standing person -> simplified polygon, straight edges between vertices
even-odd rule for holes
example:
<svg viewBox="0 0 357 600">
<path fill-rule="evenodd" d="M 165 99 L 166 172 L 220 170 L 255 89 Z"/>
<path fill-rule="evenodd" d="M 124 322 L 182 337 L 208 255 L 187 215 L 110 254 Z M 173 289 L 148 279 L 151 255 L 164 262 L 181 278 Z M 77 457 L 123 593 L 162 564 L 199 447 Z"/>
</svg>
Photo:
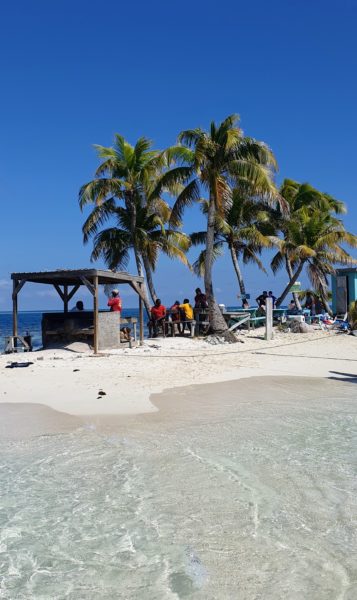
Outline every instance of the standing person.
<svg viewBox="0 0 357 600">
<path fill-rule="evenodd" d="M 242 304 L 242 308 L 245 309 L 249 309 L 249 303 L 247 298 L 244 298 Z"/>
<path fill-rule="evenodd" d="M 203 322 L 207 320 L 209 318 L 206 313 L 208 308 L 208 304 L 206 296 L 201 290 L 200 288 L 196 288 L 195 293 L 196 293 L 194 301 L 195 301 L 195 311 L 196 318 L 199 322 Z M 199 330 L 201 329 L 199 326 Z"/>
<path fill-rule="evenodd" d="M 272 303 L 274 309 L 275 307 L 276 301 L 276 297 L 274 296 L 272 291 L 269 291 L 268 293 L 268 297 L 271 298 L 272 298 Z"/>
<path fill-rule="evenodd" d="M 158 331 L 158 326 L 161 325 L 163 326 L 163 330 L 165 331 L 165 327 L 166 307 L 161 304 L 161 300 L 158 298 L 155 302 L 154 306 L 152 307 L 150 312 L 151 314 L 151 318 L 148 324 L 149 328 L 150 337 L 152 337 L 152 330 L 153 332 L 153 337 L 157 337 Z"/>
<path fill-rule="evenodd" d="M 206 295 L 202 292 L 200 288 L 196 288 L 195 293 L 196 293 L 195 300 L 195 308 L 200 309 L 207 309 L 208 305 Z"/>
<path fill-rule="evenodd" d="M 314 316 L 316 314 L 315 307 L 315 300 L 311 292 L 307 292 L 306 295 L 305 304 L 305 308 L 309 310 L 310 310 L 310 314 Z"/>
<path fill-rule="evenodd" d="M 322 314 L 327 311 L 325 311 L 324 306 L 320 297 L 316 297 L 315 304 L 315 314 L 318 315 Z"/>
<path fill-rule="evenodd" d="M 257 303 L 259 308 L 263 308 L 265 311 L 265 302 L 268 295 L 267 291 L 263 291 L 262 294 L 257 297 L 256 300 Z"/>
<path fill-rule="evenodd" d="M 112 312 L 120 312 L 121 314 L 122 308 L 122 304 L 121 299 L 119 295 L 119 291 L 116 289 L 114 289 L 111 294 L 112 297 L 108 300 L 107 304 L 110 308 L 111 313 Z"/>
<path fill-rule="evenodd" d="M 185 298 L 183 302 L 179 307 L 182 312 L 183 321 L 181 334 L 183 335 L 187 324 L 190 333 L 192 333 L 192 326 L 191 322 L 193 321 L 194 317 L 194 313 L 193 308 L 189 302 L 189 299 Z"/>
</svg>

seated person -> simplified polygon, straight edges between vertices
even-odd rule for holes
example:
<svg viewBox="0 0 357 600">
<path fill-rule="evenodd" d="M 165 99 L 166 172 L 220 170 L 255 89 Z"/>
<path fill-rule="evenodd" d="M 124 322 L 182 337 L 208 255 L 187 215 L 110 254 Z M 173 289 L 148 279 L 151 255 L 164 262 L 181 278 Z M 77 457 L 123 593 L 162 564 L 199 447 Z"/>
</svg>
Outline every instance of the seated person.
<svg viewBox="0 0 357 600">
<path fill-rule="evenodd" d="M 291 300 L 288 306 L 288 310 L 287 313 L 291 315 L 296 315 L 300 313 L 302 311 L 299 311 L 297 307 L 294 299 L 291 299 Z"/>
<path fill-rule="evenodd" d="M 181 334 L 183 335 L 187 324 L 190 333 L 192 333 L 192 328 L 191 321 L 193 321 L 194 317 L 194 313 L 193 308 L 190 304 L 188 299 L 186 298 L 179 306 L 181 313 L 181 321 L 183 321 Z"/>
<path fill-rule="evenodd" d="M 122 304 L 121 299 L 119 295 L 119 291 L 116 289 L 114 289 L 111 294 L 112 297 L 108 300 L 107 304 L 110 308 L 111 313 L 112 312 L 121 312 L 122 310 Z"/>
<path fill-rule="evenodd" d="M 71 310 L 71 312 L 79 312 L 84 310 L 84 306 L 83 301 L 79 301 L 81 300 L 77 301 L 75 307 L 74 306 Z"/>
<path fill-rule="evenodd" d="M 196 288 L 195 293 L 196 291 L 195 302 L 195 308 L 200 309 L 207 309 L 208 305 L 206 295 L 202 292 L 200 288 Z"/>
<path fill-rule="evenodd" d="M 175 301 L 175 302 L 170 309 L 172 326 L 172 335 L 174 336 L 176 332 L 176 328 L 177 329 L 179 334 L 181 334 L 181 329 L 180 322 L 181 320 L 180 303 L 179 301 Z"/>
<path fill-rule="evenodd" d="M 128 327 L 122 327 L 120 331 L 120 342 L 130 342 L 131 340 L 131 329 Z"/>
<path fill-rule="evenodd" d="M 166 307 L 161 304 L 161 300 L 157 299 L 154 306 L 150 310 L 151 316 L 150 320 L 148 324 L 150 337 L 157 337 L 158 331 L 158 325 L 162 325 L 164 329 L 165 327 Z M 153 331 L 153 336 L 151 335 Z"/>
</svg>

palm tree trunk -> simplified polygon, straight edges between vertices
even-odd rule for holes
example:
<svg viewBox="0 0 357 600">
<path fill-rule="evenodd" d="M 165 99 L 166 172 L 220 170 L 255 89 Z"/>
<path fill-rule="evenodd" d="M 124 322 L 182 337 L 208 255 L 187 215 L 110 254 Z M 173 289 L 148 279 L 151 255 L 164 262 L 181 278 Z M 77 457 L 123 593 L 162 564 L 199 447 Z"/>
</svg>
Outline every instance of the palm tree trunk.
<svg viewBox="0 0 357 600">
<path fill-rule="evenodd" d="M 240 292 L 242 296 L 246 294 L 246 291 L 244 282 L 237 255 L 237 254 L 233 246 L 232 247 L 231 245 L 230 250 L 232 261 L 234 268 L 238 281 Z"/>
<path fill-rule="evenodd" d="M 125 195 L 125 203 L 127 211 L 130 213 L 130 229 L 131 233 L 134 252 L 138 275 L 143 278 L 144 276 L 140 255 L 136 245 L 136 218 L 137 214 L 135 200 L 134 196 L 132 191 L 127 191 Z M 144 280 L 144 284 L 141 289 L 142 291 L 142 297 L 147 314 L 147 315 L 150 320 L 150 305 L 147 292 L 145 277 Z"/>
<path fill-rule="evenodd" d="M 146 280 L 150 295 L 153 303 L 155 303 L 158 296 L 157 295 L 154 284 L 152 276 L 152 270 L 148 259 L 146 254 L 142 253 L 141 255 L 143 262 L 144 267 L 146 276 Z"/>
<path fill-rule="evenodd" d="M 145 277 L 144 279 L 144 284 L 141 289 L 142 291 L 142 297 L 147 314 L 147 315 L 150 320 L 150 305 L 148 297 L 146 284 Z M 143 270 L 140 258 L 140 256 L 137 250 L 134 245 L 134 252 L 137 269 L 138 275 L 143 278 Z"/>
<path fill-rule="evenodd" d="M 204 277 L 205 289 L 208 305 L 210 325 L 210 333 L 217 334 L 223 336 L 228 342 L 236 342 L 237 340 L 234 334 L 230 332 L 222 314 L 216 302 L 214 295 L 212 277 L 213 256 L 215 225 L 215 215 L 216 209 L 214 196 L 211 190 L 210 196 L 208 212 L 205 263 L 205 270 Z"/>
<path fill-rule="evenodd" d="M 326 311 L 330 316 L 333 314 L 327 298 L 326 293 L 322 292 L 321 295 L 322 302 L 324 306 Z"/>
<path fill-rule="evenodd" d="M 296 271 L 293 275 L 288 284 L 284 290 L 281 295 L 277 300 L 276 302 L 276 306 L 279 307 L 289 292 L 291 288 L 297 280 L 299 276 L 300 275 L 304 265 L 304 261 L 301 261 Z"/>
<path fill-rule="evenodd" d="M 286 268 L 289 278 L 290 282 L 293 277 L 293 271 L 291 263 L 288 257 L 286 257 Z M 300 302 L 299 295 L 295 292 L 293 292 L 293 296 L 295 303 L 296 306 L 298 310 L 302 310 L 301 304 Z"/>
</svg>

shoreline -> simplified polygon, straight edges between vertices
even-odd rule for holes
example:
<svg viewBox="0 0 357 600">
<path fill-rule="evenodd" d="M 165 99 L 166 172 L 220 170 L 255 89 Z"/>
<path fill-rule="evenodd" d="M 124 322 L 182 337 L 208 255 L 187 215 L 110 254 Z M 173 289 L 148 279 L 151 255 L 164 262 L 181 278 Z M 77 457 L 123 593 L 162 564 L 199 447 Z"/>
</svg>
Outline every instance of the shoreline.
<svg viewBox="0 0 357 600">
<path fill-rule="evenodd" d="M 215 422 L 218 414 L 224 415 L 249 411 L 261 418 L 260 411 L 264 404 L 264 410 L 271 410 L 273 415 L 278 411 L 313 410 L 318 398 L 329 398 L 324 409 L 329 412 L 331 401 L 331 390 L 335 388 L 335 396 L 342 398 L 347 394 L 347 398 L 353 398 L 350 394 L 350 384 L 357 384 L 357 375 L 351 379 L 346 372 L 346 377 L 331 377 L 330 380 L 322 377 L 274 375 L 261 375 L 210 383 L 199 383 L 165 389 L 160 392 L 151 394 L 150 399 L 154 410 L 139 413 L 93 414 L 74 416 L 37 403 L 0 403 L 0 442 L 9 442 L 24 441 L 39 437 L 47 437 L 90 430 L 100 435 L 124 434 L 135 435 L 147 428 L 161 426 L 167 431 L 197 422 L 209 425 Z"/>
<path fill-rule="evenodd" d="M 67 350 L 49 350 L 20 355 L 0 355 L 0 403 L 15 404 L 38 404 L 75 417 L 101 415 L 127 415 L 158 411 L 151 399 L 151 395 L 195 384 L 208 384 L 257 377 L 343 377 L 346 373 L 353 377 L 357 375 L 353 362 L 357 363 L 357 342 L 353 336 L 317 331 L 307 334 L 277 334 L 270 343 L 262 339 L 256 331 L 243 337 L 245 344 L 212 346 L 203 340 L 193 340 L 186 338 L 160 338 L 146 341 L 143 347 L 115 351 L 99 357 Z M 29 368 L 6 369 L 7 364 L 16 361 L 33 361 Z"/>
</svg>

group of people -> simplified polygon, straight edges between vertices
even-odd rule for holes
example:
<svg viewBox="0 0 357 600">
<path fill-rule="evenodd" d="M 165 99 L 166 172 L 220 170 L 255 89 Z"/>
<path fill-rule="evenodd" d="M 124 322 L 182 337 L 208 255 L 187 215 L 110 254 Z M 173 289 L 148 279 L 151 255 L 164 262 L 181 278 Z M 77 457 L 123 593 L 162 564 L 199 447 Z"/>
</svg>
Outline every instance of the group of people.
<svg viewBox="0 0 357 600">
<path fill-rule="evenodd" d="M 266 302 L 267 298 L 271 298 L 272 300 L 272 309 L 276 308 L 276 298 L 273 293 L 272 291 L 264 291 L 256 298 L 256 302 L 258 306 L 258 309 L 257 314 L 260 315 L 264 315 L 266 311 Z M 249 304 L 247 300 L 245 298 L 243 301 L 243 308 L 249 308 Z"/>
<path fill-rule="evenodd" d="M 313 316 L 320 315 L 326 312 L 326 310 L 321 298 L 318 297 L 307 291 L 305 301 L 304 308 L 310 311 L 310 315 Z M 293 314 L 297 314 L 300 312 L 296 305 L 294 298 L 292 298 L 288 306 L 288 313 Z"/>
<path fill-rule="evenodd" d="M 168 309 L 162 304 L 161 299 L 157 299 L 150 312 L 150 319 L 148 323 L 150 337 L 156 337 L 160 326 L 166 331 L 170 323 L 173 336 L 177 332 L 183 336 L 186 328 L 192 333 L 192 323 L 194 319 L 194 309 L 206 309 L 208 306 L 206 297 L 199 287 L 195 291 L 194 308 L 190 303 L 189 299 L 185 298 L 181 304 L 177 299 L 172 306 Z"/>
</svg>

